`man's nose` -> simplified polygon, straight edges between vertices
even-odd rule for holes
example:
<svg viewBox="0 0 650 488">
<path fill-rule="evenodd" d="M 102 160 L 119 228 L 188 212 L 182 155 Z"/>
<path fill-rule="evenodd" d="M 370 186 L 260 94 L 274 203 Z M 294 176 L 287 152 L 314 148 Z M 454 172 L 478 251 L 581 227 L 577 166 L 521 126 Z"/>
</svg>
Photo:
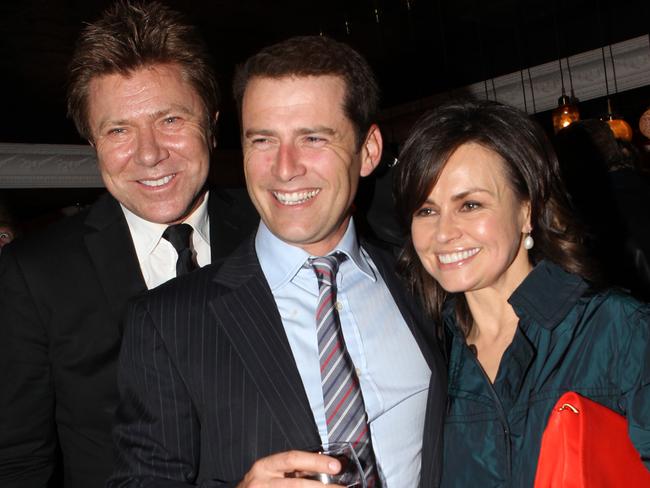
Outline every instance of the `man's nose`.
<svg viewBox="0 0 650 488">
<path fill-rule="evenodd" d="M 301 160 L 299 151 L 293 144 L 280 144 L 273 166 L 273 174 L 282 181 L 290 181 L 296 177 L 301 176 L 305 174 L 305 167 Z"/>
<path fill-rule="evenodd" d="M 146 166 L 154 166 L 163 160 L 169 157 L 169 152 L 161 141 L 159 135 L 153 127 L 148 126 L 139 129 L 137 135 L 136 144 L 135 159 L 137 163 Z"/>
</svg>

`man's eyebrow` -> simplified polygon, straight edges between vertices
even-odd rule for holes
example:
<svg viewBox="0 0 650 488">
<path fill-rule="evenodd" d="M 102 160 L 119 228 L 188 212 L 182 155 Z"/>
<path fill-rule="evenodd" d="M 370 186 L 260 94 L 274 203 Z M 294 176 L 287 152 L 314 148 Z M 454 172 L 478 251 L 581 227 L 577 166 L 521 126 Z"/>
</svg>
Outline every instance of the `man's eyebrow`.
<svg viewBox="0 0 650 488">
<path fill-rule="evenodd" d="M 178 112 L 189 115 L 193 114 L 192 110 L 188 107 L 184 105 L 180 104 L 171 104 L 168 108 L 154 112 L 148 116 L 149 118 L 154 120 L 164 116 Z M 129 119 L 113 119 L 107 118 L 99 123 L 99 131 L 103 130 L 107 126 L 117 126 L 126 125 L 130 123 Z"/>
<path fill-rule="evenodd" d="M 275 132 L 267 129 L 263 129 L 251 128 L 245 131 L 244 136 L 246 138 L 250 138 L 256 136 L 274 136 Z"/>
<path fill-rule="evenodd" d="M 298 129 L 293 133 L 296 135 L 321 134 L 334 135 L 338 132 L 330 127 L 324 126 L 316 126 L 312 127 L 303 127 Z M 272 130 L 266 129 L 249 128 L 245 131 L 244 136 L 245 138 L 249 138 L 257 136 L 276 136 L 277 132 Z"/>
<path fill-rule="evenodd" d="M 304 135 L 317 133 L 330 135 L 334 135 L 338 132 L 331 127 L 323 126 L 317 126 L 313 127 L 306 127 L 298 129 L 296 132 L 299 135 Z"/>
<path fill-rule="evenodd" d="M 192 109 L 186 105 L 184 104 L 180 104 L 172 103 L 169 108 L 165 110 L 161 110 L 158 114 L 158 116 L 166 115 L 172 112 L 180 112 L 186 114 L 192 114 L 194 113 Z"/>
</svg>

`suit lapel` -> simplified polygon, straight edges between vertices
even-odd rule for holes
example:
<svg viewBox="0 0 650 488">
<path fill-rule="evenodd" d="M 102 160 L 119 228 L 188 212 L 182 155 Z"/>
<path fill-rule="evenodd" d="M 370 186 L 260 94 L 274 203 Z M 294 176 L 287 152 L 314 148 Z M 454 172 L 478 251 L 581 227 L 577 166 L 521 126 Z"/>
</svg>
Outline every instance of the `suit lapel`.
<svg viewBox="0 0 650 488">
<path fill-rule="evenodd" d="M 321 443 L 310 406 L 274 299 L 263 274 L 254 250 L 254 239 L 250 240 L 225 262 L 218 272 L 216 280 L 231 290 L 212 300 L 210 306 L 218 322 L 230 340 L 260 392 L 267 402 L 269 410 L 290 444 L 298 448 L 311 446 Z"/>
<path fill-rule="evenodd" d="M 211 262 L 215 262 L 231 253 L 251 232 L 255 228 L 258 221 L 257 213 L 247 196 L 245 190 L 231 190 L 229 194 L 224 190 L 214 188 L 210 190 L 208 202 L 208 212 L 210 220 L 210 232 Z"/>
<path fill-rule="evenodd" d="M 215 262 L 221 257 L 227 255 L 226 239 L 223 237 L 228 236 L 229 232 L 237 231 L 237 224 L 226 217 L 229 209 L 232 204 L 232 200 L 227 198 L 227 195 L 223 194 L 214 188 L 210 192 L 208 200 L 208 213 L 210 221 L 210 236 L 211 262 Z"/>
<path fill-rule="evenodd" d="M 85 237 L 86 246 L 109 303 L 115 322 L 120 324 L 126 303 L 132 297 L 146 290 L 146 286 L 142 275 L 126 220 L 118 202 L 106 193 L 91 208 L 85 222 L 87 226 L 92 229 Z"/>
</svg>

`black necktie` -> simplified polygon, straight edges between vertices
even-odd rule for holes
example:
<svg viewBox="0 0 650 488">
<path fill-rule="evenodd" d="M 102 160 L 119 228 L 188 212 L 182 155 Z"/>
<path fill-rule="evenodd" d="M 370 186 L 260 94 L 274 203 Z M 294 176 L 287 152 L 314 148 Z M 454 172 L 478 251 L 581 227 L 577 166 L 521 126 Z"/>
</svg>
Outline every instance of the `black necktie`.
<svg viewBox="0 0 650 488">
<path fill-rule="evenodd" d="M 170 242 L 177 252 L 178 256 L 176 267 L 177 277 L 191 272 L 198 267 L 194 262 L 190 245 L 190 239 L 193 229 L 189 224 L 183 223 L 169 226 L 164 232 L 162 237 Z"/>
</svg>

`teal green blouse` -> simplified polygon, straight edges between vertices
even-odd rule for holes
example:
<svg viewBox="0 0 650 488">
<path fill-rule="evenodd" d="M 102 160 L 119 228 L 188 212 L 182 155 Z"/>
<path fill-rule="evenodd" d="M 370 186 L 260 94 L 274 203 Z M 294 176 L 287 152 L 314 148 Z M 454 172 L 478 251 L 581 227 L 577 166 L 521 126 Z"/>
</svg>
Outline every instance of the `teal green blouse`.
<svg viewBox="0 0 650 488">
<path fill-rule="evenodd" d="M 565 391 L 575 391 L 626 416 L 629 424 L 629 433 L 646 466 L 650 469 L 650 307 L 616 291 L 592 292 L 586 282 L 549 262 L 540 262 L 508 300 L 519 318 L 519 326 L 512 343 L 504 353 L 494 384 L 490 382 L 456 326 L 451 306 L 445 318 L 449 355 L 448 411 L 444 432 L 443 487 L 533 487 L 542 434 L 553 405 Z"/>
</svg>

